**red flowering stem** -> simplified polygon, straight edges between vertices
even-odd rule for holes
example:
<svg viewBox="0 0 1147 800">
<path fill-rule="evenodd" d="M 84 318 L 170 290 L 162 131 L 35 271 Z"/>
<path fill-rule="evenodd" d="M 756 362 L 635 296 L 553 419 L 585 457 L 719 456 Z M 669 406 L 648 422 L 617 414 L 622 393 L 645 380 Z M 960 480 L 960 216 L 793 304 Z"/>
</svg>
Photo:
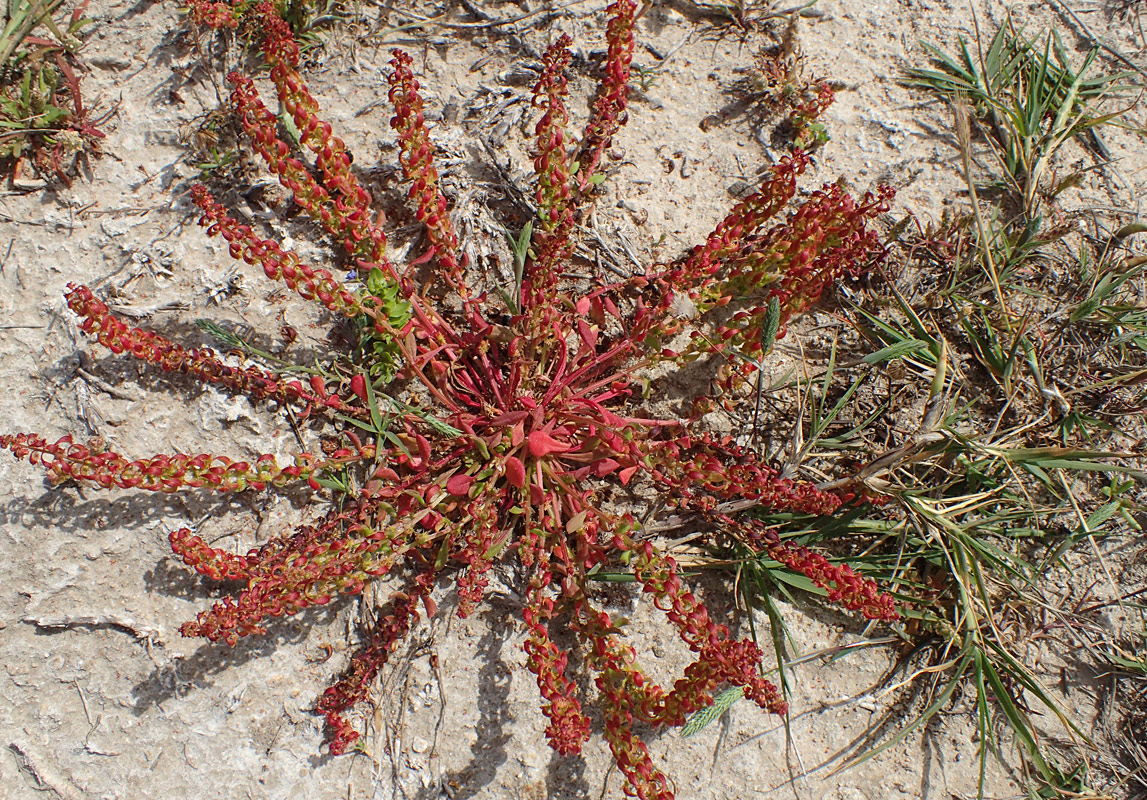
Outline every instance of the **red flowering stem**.
<svg viewBox="0 0 1147 800">
<path fill-rule="evenodd" d="M 606 612 L 591 608 L 584 596 L 575 601 L 574 627 L 587 643 L 587 662 L 597 674 L 595 681 L 601 693 L 606 735 L 616 762 L 630 784 L 626 791 L 644 800 L 671 800 L 674 796 L 663 773 L 653 765 L 646 746 L 633 729 L 635 718 L 656 725 L 682 725 L 686 715 L 712 703 L 711 689 L 725 681 L 745 686 L 745 694 L 769 710 L 782 714 L 786 708 L 776 688 L 757 674 L 761 653 L 750 641 L 727 641 L 727 631 L 696 611 L 692 595 L 684 593 L 675 604 L 673 580 L 663 581 L 676 570 L 657 575 L 668 564 L 655 556 L 644 561 L 639 548 L 638 580 L 645 578 L 647 590 L 658 595 L 658 604 L 689 638 L 706 640 L 695 649 L 699 656 L 669 693 L 651 681 L 635 666 L 636 653 L 617 636 L 617 628 Z"/>
<path fill-rule="evenodd" d="M 770 558 L 807 577 L 818 587 L 826 591 L 829 599 L 842 605 L 849 610 L 860 611 L 867 619 L 892 622 L 900 619 L 894 600 L 889 594 L 880 591 L 876 583 L 855 573 L 847 564 L 834 564 L 820 554 L 812 552 L 804 547 L 795 547 L 779 541 L 767 543 L 766 551 Z"/>
<path fill-rule="evenodd" d="M 212 0 L 187 0 L 187 7 L 190 19 L 196 24 L 205 26 L 215 30 L 237 28 L 239 23 L 239 13 L 232 3 Z"/>
<path fill-rule="evenodd" d="M 330 754 L 337 755 L 345 753 L 361 737 L 346 718 L 346 713 L 356 704 L 366 699 L 372 683 L 391 655 L 419 617 L 418 604 L 427 598 L 433 585 L 433 572 L 423 572 L 415 581 L 410 594 L 398 592 L 391 598 L 391 611 L 375 623 L 366 646 L 356 652 L 343 676 L 323 693 L 314 710 L 325 718 Z"/>
<path fill-rule="evenodd" d="M 682 320 L 672 311 L 679 295 L 684 295 L 697 304 L 702 311 L 731 302 L 734 295 L 713 289 L 719 285 L 724 260 L 742 250 L 748 238 L 784 209 L 796 192 L 796 179 L 807 167 L 808 157 L 803 151 L 795 150 L 773 166 L 771 174 L 754 194 L 737 204 L 727 217 L 709 235 L 705 244 L 696 246 L 689 256 L 678 262 L 630 279 L 620 284 L 602 287 L 588 294 L 582 301 L 596 307 L 614 303 L 610 297 L 639 295 L 632 315 L 626 323 L 632 332 L 627 338 L 633 341 L 660 342 L 682 330 Z M 656 300 L 647 304 L 642 296 L 653 296 Z M 674 358 L 677 354 L 667 350 L 663 355 Z"/>
<path fill-rule="evenodd" d="M 542 74 L 533 89 L 533 106 L 543 109 L 543 115 L 535 125 L 536 148 L 533 166 L 538 180 L 535 196 L 541 226 L 533 233 L 532 244 L 536 256 L 526 263 L 520 303 L 534 307 L 541 306 L 551 295 L 560 271 L 556 266 L 571 253 L 570 237 L 574 222 L 574 195 L 570 185 L 571 171 L 571 156 L 567 149 L 566 127 L 569 119 L 564 100 L 568 93 L 568 83 L 564 73 L 571 61 L 570 36 L 564 35 L 548 47 L 543 57 Z"/>
<path fill-rule="evenodd" d="M 770 558 L 807 577 L 818 587 L 827 591 L 829 600 L 839 603 L 849 610 L 859 610 L 869 620 L 897 621 L 900 617 L 889 594 L 881 592 L 875 582 L 856 574 L 847 564 L 833 564 L 821 555 L 810 551 L 803 547 L 795 548 L 783 543 L 778 542 L 769 545 L 767 551 Z"/>
<path fill-rule="evenodd" d="M 341 450 L 324 460 L 306 452 L 296 455 L 292 466 L 280 466 L 273 455 L 259 455 L 254 463 L 205 454 L 191 456 L 182 454 L 153 456 L 146 459 L 133 460 L 106 449 L 98 439 L 85 445 L 74 443 L 71 436 L 65 436 L 53 443 L 35 434 L 0 435 L 0 446 L 11 451 L 18 458 L 27 457 L 31 463 L 40 463 L 56 482 L 72 480 L 97 484 L 103 488 L 136 488 L 153 491 L 173 492 L 183 488 L 209 488 L 222 492 L 280 487 L 290 482 L 310 479 L 314 473 L 375 457 L 375 448 L 370 444 L 357 451 Z"/>
<path fill-rule="evenodd" d="M 320 376 L 315 375 L 305 384 L 297 380 L 283 380 L 276 374 L 251 366 L 241 369 L 222 362 L 210 348 L 186 350 L 154 332 L 132 327 L 111 313 L 106 304 L 96 298 L 88 287 L 69 284 L 70 290 L 66 297 L 69 307 L 83 318 L 80 327 L 115 354 L 127 353 L 169 372 L 181 372 L 245 395 L 255 401 L 269 399 L 294 408 L 301 419 L 317 411 L 334 412 L 361 419 L 370 419 L 371 411 L 367 406 L 364 378 L 360 373 L 351 379 L 351 390 L 345 398 L 329 388 Z M 241 255 L 263 265 L 267 272 L 279 270 L 285 281 L 290 274 L 303 297 L 311 293 L 318 299 L 329 296 L 335 309 L 342 307 L 345 314 L 353 306 L 341 306 L 347 292 L 331 293 L 333 278 L 324 270 L 315 270 L 297 262 L 293 254 L 282 251 L 272 242 L 257 239 L 247 226 L 237 226 L 204 192 L 205 218 L 219 226 L 218 232 L 226 237 L 230 233 L 236 237 L 231 247 L 242 246 Z M 352 295 L 352 301 L 375 321 L 376 330 L 389 335 L 394 332 L 393 320 L 387 322 L 377 308 L 381 301 L 368 295 L 361 297 Z M 406 427 L 420 425 L 424 421 L 414 413 L 404 413 L 399 418 Z"/>
<path fill-rule="evenodd" d="M 718 297 L 758 298 L 756 305 L 735 313 L 728 324 L 717 328 L 719 342 L 736 344 L 747 355 L 754 356 L 761 351 L 761 329 L 767 310 L 767 297 L 779 298 L 781 312 L 779 336 L 783 336 L 787 321 L 816 302 L 825 290 L 846 274 L 857 276 L 874 262 L 882 259 L 885 252 L 877 232 L 868 228 L 868 224 L 889 208 L 892 190 L 881 186 L 876 195 L 866 194 L 859 203 L 836 184 L 830 184 L 815 192 L 780 226 L 759 237 L 748 240 L 740 249 L 727 257 L 721 273 L 723 280 L 706 294 L 702 305 L 714 305 Z"/>
<path fill-rule="evenodd" d="M 192 187 L 193 201 L 203 212 L 198 224 L 207 228 L 208 235 L 221 235 L 229 244 L 230 255 L 237 260 L 260 266 L 269 279 L 283 281 L 305 299 L 318 301 L 330 311 L 352 318 L 365 314 L 373 318 L 377 317 L 383 301 L 368 295 L 364 297 L 347 289 L 328 270 L 315 268 L 301 261 L 297 254 L 283 249 L 273 240 L 259 238 L 250 226 L 240 223 L 228 215 L 224 207 L 216 202 L 204 186 L 197 184 Z"/>
<path fill-rule="evenodd" d="M 684 724 L 686 716 L 714 702 L 711 693 L 722 682 L 743 686 L 746 695 L 770 712 L 782 714 L 788 709 L 776 687 L 758 674 L 762 651 L 750 640 L 731 640 L 728 627 L 713 622 L 705 606 L 682 584 L 675 561 L 657 551 L 649 540 L 638 542 L 622 528 L 614 536 L 614 547 L 631 554 L 634 575 L 648 593 L 653 594 L 655 603 L 675 626 L 684 642 L 699 658 L 685 670 L 685 678 L 677 681 L 673 691 L 656 706 L 644 711 L 659 724 L 678 726 Z"/>
<path fill-rule="evenodd" d="M 718 518 L 725 529 L 737 535 L 740 540 L 756 552 L 762 553 L 791 570 L 809 578 L 813 584 L 827 593 L 828 598 L 850 610 L 859 610 L 869 620 L 894 621 L 900 619 L 893 596 L 881 591 L 875 581 L 859 575 L 846 564 L 834 564 L 822 555 L 781 540 L 775 531 L 767 530 L 757 520 L 736 520 L 720 514 Z"/>
<path fill-rule="evenodd" d="M 491 504 L 493 498 L 483 491 L 477 499 L 462 504 L 466 514 L 458 525 L 460 534 L 458 548 L 454 554 L 454 559 L 465 565 L 466 569 L 458 575 L 456 584 L 459 598 L 458 616 L 463 618 L 470 615 L 483 598 L 488 582 L 486 575 L 492 565 L 492 559 L 498 549 L 495 544 L 502 535 L 508 537 L 510 533 L 503 531 L 499 512 Z M 461 488 L 454 488 L 447 482 L 447 491 L 466 493 L 474 480 L 464 472 L 454 476 Z"/>
<path fill-rule="evenodd" d="M 543 115 L 535 125 L 536 151 L 534 166 L 538 181 L 535 197 L 543 228 L 549 231 L 557 231 L 561 225 L 569 223 L 568 209 L 572 199 L 572 192 L 569 184 L 570 168 L 566 129 L 569 120 L 564 101 L 568 93 L 568 82 L 564 74 L 571 60 L 570 46 L 572 41 L 568 35 L 563 35 L 548 47 L 543 57 L 543 68 L 539 79 L 533 88 L 533 106 L 543 110 Z"/>
<path fill-rule="evenodd" d="M 307 388 L 298 380 L 284 381 L 274 374 L 252 366 L 242 369 L 228 365 L 221 361 L 210 348 L 186 350 L 154 332 L 132 327 L 115 316 L 86 286 L 71 284 L 66 299 L 71 310 L 83 318 L 80 328 L 114 353 L 119 354 L 126 352 L 166 371 L 190 374 L 205 382 L 216 384 L 246 395 L 254 400 L 273 399 L 285 406 L 295 405 L 300 415 L 306 417 L 313 409 L 328 406 L 361 417 L 361 409 L 353 409 L 334 394 L 324 396 L 313 387 Z"/>
<path fill-rule="evenodd" d="M 360 594 L 367 583 L 390 572 L 395 564 L 429 541 L 429 534 L 413 530 L 413 522 L 394 523 L 381 527 L 362 521 L 348 522 L 342 514 L 333 514 L 319 527 L 303 526 L 287 540 L 274 540 L 244 557 L 247 587 L 235 598 L 228 596 L 181 627 L 181 634 L 190 637 L 197 636 L 234 645 L 241 636 L 265 633 L 264 619 L 294 614 L 306 608 L 328 604 L 337 594 Z M 214 556 L 186 541 L 176 541 L 173 535 L 172 548 L 190 565 L 199 570 L 202 563 L 209 569 L 220 568 Z"/>
<path fill-rule="evenodd" d="M 424 225 L 443 279 L 467 301 L 470 297 L 470 292 L 457 257 L 458 241 L 447 212 L 447 202 L 440 190 L 438 172 L 433 162 L 433 147 L 426 128 L 423 113 L 423 101 L 419 93 L 419 84 L 411 71 L 412 58 L 402 50 L 394 49 L 391 65 L 389 98 L 396 112 L 390 123 L 398 135 L 400 150 L 399 160 L 406 179 L 412 182 L 409 195 L 415 207 L 417 217 Z"/>
<path fill-rule="evenodd" d="M 530 635 L 524 647 L 528 657 L 528 667 L 535 675 L 544 702 L 541 710 L 550 719 L 546 735 L 553 749 L 564 755 L 578 754 L 590 734 L 590 720 L 582 711 L 577 685 L 567 677 L 568 653 L 557 646 L 550 637 L 550 625 L 555 615 L 557 605 L 549 588 L 554 578 L 550 557 L 555 539 L 538 524 L 530 524 L 521 541 L 519 551 L 523 565 L 532 570 L 523 616 Z"/>
<path fill-rule="evenodd" d="M 259 97 L 252 80 L 233 71 L 227 78 L 234 87 L 231 99 L 241 126 L 272 172 L 276 173 L 281 184 L 290 191 L 295 202 L 337 239 L 343 241 L 348 252 L 361 254 L 369 261 L 385 264 L 382 248 L 383 241 L 375 236 L 373 228 L 365 229 L 362 218 L 356 209 L 332 198 L 326 188 L 319 184 L 301 161 L 290 156 L 290 146 L 279 138 L 276 131 L 277 119 L 265 106 Z"/>
<path fill-rule="evenodd" d="M 796 177 L 804 172 L 809 162 L 809 156 L 802 151 L 796 150 L 773 166 L 771 174 L 756 192 L 736 205 L 730 213 L 709 235 L 705 244 L 698 246 L 677 268 L 657 277 L 671 287 L 686 291 L 695 298 L 702 289 L 708 286 L 721 267 L 722 260 L 737 252 L 743 245 L 747 238 L 780 212 L 796 193 Z"/>
<path fill-rule="evenodd" d="M 627 791 L 642 800 L 674 800 L 666 776 L 654 766 L 646 745 L 633 729 L 635 717 L 649 719 L 643 711 L 663 698 L 665 690 L 648 680 L 644 674 L 634 666 L 636 655 L 632 648 L 622 643 L 616 633 L 618 629 L 605 611 L 593 609 L 583 597 L 574 604 L 575 618 L 572 624 L 588 645 L 587 662 L 597 674 L 595 681 L 601 694 L 605 734 L 616 763 L 628 781 Z"/>
<path fill-rule="evenodd" d="M 577 176 L 579 193 L 585 194 L 592 185 L 589 180 L 594 174 L 606 149 L 610 146 L 613 137 L 625 121 L 629 87 L 630 68 L 635 48 L 633 31 L 638 6 L 635 0 L 616 0 L 606 9 L 609 16 L 606 34 L 608 45 L 604 77 L 581 143 Z"/>
<path fill-rule="evenodd" d="M 789 122 L 795 132 L 794 143 L 797 147 L 805 147 L 815 145 L 817 140 L 809 128 L 835 100 L 835 92 L 827 82 L 819 82 L 810 87 L 813 91 L 812 96 L 805 99 L 801 99 L 793 106 L 789 116 Z"/>
<path fill-rule="evenodd" d="M 778 471 L 762 463 L 757 455 L 736 445 L 729 436 L 719 439 L 706 435 L 685 435 L 662 441 L 645 441 L 640 446 L 644 457 L 641 462 L 655 481 L 670 487 L 692 507 L 702 510 L 714 509 L 718 501 L 736 499 L 751 500 L 765 507 L 825 515 L 833 513 L 842 505 L 842 498 L 835 494 L 819 491 L 813 484 L 781 478 Z"/>
<path fill-rule="evenodd" d="M 292 116 L 302 144 L 314 153 L 324 186 L 331 199 L 347 251 L 359 255 L 369 262 L 379 262 L 385 250 L 386 238 L 384 232 L 371 223 L 371 196 L 359 183 L 351 168 L 352 159 L 343 141 L 332 133 L 332 126 L 318 117 L 319 107 L 298 72 L 299 49 L 286 22 L 268 1 L 259 4 L 256 10 L 263 22 L 265 35 L 262 50 L 271 68 L 270 74 L 283 109 Z"/>
<path fill-rule="evenodd" d="M 245 580 L 250 577 L 251 559 L 211 547 L 201 538 L 185 527 L 170 533 L 169 540 L 174 553 L 182 558 L 186 564 L 194 566 L 197 572 L 212 580 Z"/>
</svg>

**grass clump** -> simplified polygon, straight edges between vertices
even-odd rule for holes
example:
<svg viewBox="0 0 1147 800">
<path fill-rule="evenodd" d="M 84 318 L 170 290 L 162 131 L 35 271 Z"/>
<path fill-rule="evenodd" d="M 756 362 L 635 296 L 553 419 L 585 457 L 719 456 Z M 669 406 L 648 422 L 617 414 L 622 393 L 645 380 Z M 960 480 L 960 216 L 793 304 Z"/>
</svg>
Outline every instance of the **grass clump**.
<svg viewBox="0 0 1147 800">
<path fill-rule="evenodd" d="M 12 176 L 18 178 L 29 172 L 69 184 L 79 164 L 90 154 L 98 153 L 99 143 L 105 136 L 98 128 L 107 119 L 94 119 L 82 96 L 79 66 L 75 55 L 82 45 L 77 35 L 88 21 L 81 16 L 86 3 L 79 4 L 63 29 L 53 17 L 63 0 L 16 0 L 9 4 L 4 26 L 0 33 L 0 161 L 6 164 Z M 49 37 L 34 34 L 40 26 L 47 30 Z"/>
</svg>

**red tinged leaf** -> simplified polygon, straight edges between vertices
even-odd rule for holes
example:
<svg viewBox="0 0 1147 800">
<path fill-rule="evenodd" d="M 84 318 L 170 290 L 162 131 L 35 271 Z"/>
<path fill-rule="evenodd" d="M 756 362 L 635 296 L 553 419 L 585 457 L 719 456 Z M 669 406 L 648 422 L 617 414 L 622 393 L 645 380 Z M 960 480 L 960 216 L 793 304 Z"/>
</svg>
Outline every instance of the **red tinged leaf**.
<svg viewBox="0 0 1147 800">
<path fill-rule="evenodd" d="M 578 332 L 581 339 L 588 349 L 592 349 L 596 346 L 598 335 L 597 330 L 584 321 L 579 319 L 577 322 Z"/>
<path fill-rule="evenodd" d="M 505 467 L 505 475 L 510 484 L 519 489 L 523 488 L 525 484 L 525 469 L 521 460 L 515 456 L 510 456 L 506 458 Z"/>
<path fill-rule="evenodd" d="M 610 458 L 606 458 L 599 461 L 594 464 L 594 473 L 599 477 L 603 477 L 619 469 L 621 465 L 616 459 Z"/>
<path fill-rule="evenodd" d="M 576 481 L 580 481 L 584 479 L 588 476 L 594 473 L 594 464 L 588 464 L 566 473 L 569 476 Z"/>
<path fill-rule="evenodd" d="M 638 471 L 638 466 L 632 466 L 621 470 L 618 474 L 619 479 L 623 485 L 628 485 L 634 474 Z"/>
<path fill-rule="evenodd" d="M 429 441 L 423 434 L 416 434 L 416 443 L 423 466 L 428 465 L 431 458 L 431 446 Z"/>
<path fill-rule="evenodd" d="M 353 376 L 350 383 L 352 392 L 364 403 L 368 403 L 368 396 L 365 378 L 363 374 L 359 373 Z"/>
<path fill-rule="evenodd" d="M 571 449 L 570 445 L 560 441 L 544 431 L 532 431 L 528 437 L 528 447 L 530 454 L 536 458 L 542 458 L 555 453 L 564 453 Z"/>
<path fill-rule="evenodd" d="M 399 479 L 397 472 L 384 464 L 379 466 L 372 475 L 372 478 L 393 482 Z"/>
<path fill-rule="evenodd" d="M 466 496 L 470 488 L 474 481 L 474 477 L 468 474 L 463 473 L 452 476 L 446 483 L 446 489 L 448 493 L 454 496 L 461 497 Z"/>
<path fill-rule="evenodd" d="M 603 298 L 603 305 L 606 312 L 618 319 L 623 319 L 623 316 L 614 302 L 607 296 Z"/>
<path fill-rule="evenodd" d="M 583 509 L 566 522 L 566 532 L 569 534 L 573 534 L 581 530 L 585 525 L 588 514 L 587 510 Z"/>
<path fill-rule="evenodd" d="M 516 424 L 521 422 L 529 417 L 528 411 L 515 411 L 500 415 L 490 420 L 490 425 L 496 427 Z"/>
<path fill-rule="evenodd" d="M 600 297 L 594 297 L 591 302 L 589 313 L 591 319 L 601 327 L 605 325 L 605 317 L 603 304 Z"/>
<path fill-rule="evenodd" d="M 313 390 L 318 397 L 323 400 L 326 400 L 328 396 L 324 381 L 322 377 L 318 375 L 315 375 L 310 378 L 310 383 Z"/>
</svg>

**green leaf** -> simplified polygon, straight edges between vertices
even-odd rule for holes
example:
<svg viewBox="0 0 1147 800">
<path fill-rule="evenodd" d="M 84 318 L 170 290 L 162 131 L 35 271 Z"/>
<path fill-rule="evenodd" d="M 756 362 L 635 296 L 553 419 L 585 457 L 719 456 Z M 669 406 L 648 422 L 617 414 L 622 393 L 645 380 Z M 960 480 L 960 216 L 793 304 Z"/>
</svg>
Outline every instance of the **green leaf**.
<svg viewBox="0 0 1147 800">
<path fill-rule="evenodd" d="M 908 339 L 887 346 L 878 351 L 867 355 L 861 360 L 867 364 L 875 364 L 898 359 L 930 349 L 929 343 L 918 339 Z"/>
<path fill-rule="evenodd" d="M 289 139 L 297 146 L 301 146 L 301 134 L 297 127 L 291 114 L 288 113 L 284 107 L 280 105 L 278 117 Z"/>
<path fill-rule="evenodd" d="M 369 293 L 382 299 L 386 299 L 382 296 L 387 293 L 390 288 L 390 282 L 382 269 L 378 267 L 373 267 L 367 275 L 366 284 Z"/>
</svg>

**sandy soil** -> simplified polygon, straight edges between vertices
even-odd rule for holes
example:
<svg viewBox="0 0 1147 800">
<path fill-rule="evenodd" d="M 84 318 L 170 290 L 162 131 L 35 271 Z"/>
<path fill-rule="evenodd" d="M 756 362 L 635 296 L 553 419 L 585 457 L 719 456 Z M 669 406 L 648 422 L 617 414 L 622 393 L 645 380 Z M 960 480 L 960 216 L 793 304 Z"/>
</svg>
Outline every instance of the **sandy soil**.
<svg viewBox="0 0 1147 800">
<path fill-rule="evenodd" d="M 50 488 L 31 467 L 3 456 L 0 472 L 0 796 L 80 798 L 569 798 L 621 796 L 621 782 L 598 735 L 580 759 L 561 759 L 546 747 L 534 679 L 525 669 L 514 576 L 508 573 L 487 609 L 470 620 L 452 619 L 448 602 L 381 687 L 367 756 L 322 756 L 320 721 L 308 712 L 327 680 L 345 664 L 357 603 L 346 602 L 278 624 L 269 636 L 230 648 L 180 638 L 177 626 L 210 603 L 210 590 L 171 557 L 166 532 L 191 523 L 206 539 L 245 549 L 291 521 L 315 515 L 304 495 L 172 496 Z M 273 343 L 285 322 L 301 333 L 292 354 L 323 345 L 324 332 L 306 312 L 233 263 L 196 225 L 185 192 L 198 173 L 187 149 L 207 115 L 221 108 L 215 83 L 173 3 L 95 0 L 85 58 L 88 103 L 115 109 L 102 156 L 74 186 L 0 195 L 0 380 L 0 429 L 101 437 L 132 454 L 208 449 L 238 457 L 296 449 L 284 418 L 96 350 L 78 334 L 61 298 L 67 281 L 87 282 L 126 312 L 185 342 L 205 341 L 192 322 L 200 317 L 249 325 Z M 795 669 L 790 729 L 745 703 L 691 740 L 666 732 L 651 741 L 655 758 L 675 777 L 679 798 L 817 797 L 827 800 L 974 796 L 979 769 L 970 708 L 959 700 L 945 719 L 859 767 L 836 774 L 842 755 L 890 711 L 894 731 L 908 702 L 872 691 L 897 659 L 893 650 L 867 649 L 830 665 L 815 661 Z M 734 103 L 727 90 L 759 45 L 775 42 L 779 28 L 739 31 L 682 3 L 661 3 L 640 22 L 638 63 L 658 72 L 634 103 L 598 218 L 611 241 L 627 240 L 639 259 L 667 257 L 702 239 L 733 201 L 730 191 L 774 157 L 767 130 L 737 112 L 715 125 L 701 123 Z M 895 216 L 910 210 L 926 221 L 967 203 L 948 107 L 897 83 L 903 67 L 923 64 L 922 40 L 951 49 L 959 35 L 975 39 L 973 8 L 944 0 L 820 0 L 801 20 L 798 33 L 810 75 L 831 78 L 843 87 L 824 119 L 833 139 L 821 150 L 808 186 L 843 176 L 861 191 L 885 181 L 898 189 Z M 431 108 L 452 107 L 436 134 L 449 159 L 493 161 L 476 136 L 493 130 L 511 175 L 523 175 L 528 92 L 509 30 L 437 28 L 382 36 L 377 7 L 355 7 L 367 23 L 329 33 L 306 73 L 329 119 L 382 186 L 393 181 L 394 148 L 382 76 L 392 43 L 411 49 Z M 1085 208 L 1127 219 L 1139 215 L 1147 184 L 1147 160 L 1141 138 L 1110 128 L 1104 138 L 1115 160 L 1063 199 L 1065 214 Z M 538 48 L 557 29 L 569 31 L 584 53 L 601 46 L 599 3 L 586 1 L 552 24 L 544 14 L 518 26 L 522 40 Z M 1092 32 L 1142 63 L 1145 45 L 1131 10 L 1093 2 L 1074 8 Z M 863 633 L 854 621 L 795 606 L 788 609 L 799 653 L 855 640 Z M 685 662 L 672 636 L 642 605 L 618 596 L 647 635 L 641 645 L 670 671 Z M 1057 3 L 1031 3 L 1011 10 L 1032 31 L 1055 24 L 1082 61 L 1084 33 Z M 1094 697 L 1086 683 L 1063 700 L 1086 730 L 1097 725 Z M 987 776 L 988 796 L 1018 796 L 1019 777 L 994 761 Z M 1001 3 L 976 3 L 975 16 L 983 30 L 995 30 L 1006 9 Z M 474 246 L 503 247 L 474 210 Z M 710 606 L 737 618 L 717 581 L 706 588 Z M 1090 154 L 1069 144 L 1062 163 L 1075 168 L 1094 164 Z M 516 4 L 484 4 L 497 17 L 522 13 Z M 1059 684 L 1058 661 L 1046 661 L 1048 683 Z M 583 77 L 573 88 L 584 97 L 592 85 Z M 318 261 L 330 256 L 316 246 L 306 253 Z M 286 236 L 298 229 L 271 220 Z"/>
</svg>

